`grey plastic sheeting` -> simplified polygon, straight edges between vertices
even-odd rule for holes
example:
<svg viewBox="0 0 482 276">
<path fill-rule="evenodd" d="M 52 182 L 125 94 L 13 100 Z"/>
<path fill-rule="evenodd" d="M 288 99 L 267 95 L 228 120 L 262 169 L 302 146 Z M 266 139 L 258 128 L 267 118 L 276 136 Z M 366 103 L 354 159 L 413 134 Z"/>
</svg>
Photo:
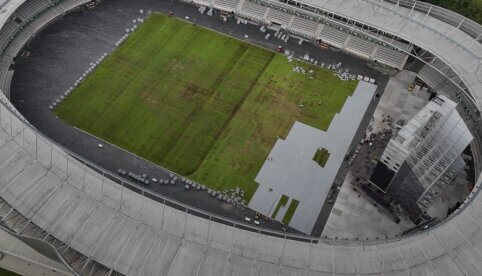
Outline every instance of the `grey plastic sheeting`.
<svg viewBox="0 0 482 276">
<path fill-rule="evenodd" d="M 278 139 L 262 167 L 255 180 L 260 185 L 249 204 L 249 207 L 263 214 L 271 216 L 283 194 L 289 197 L 288 203 L 278 211 L 276 219 L 281 221 L 293 198 L 300 202 L 289 225 L 297 230 L 310 234 L 334 180 L 365 113 L 373 97 L 377 87 L 376 85 L 361 81 L 350 98 L 348 97 L 340 113 L 336 114 L 326 132 L 299 122 L 295 122 L 286 139 Z M 323 168 L 312 160 L 318 148 L 326 148 L 330 154 L 329 159 Z"/>
</svg>

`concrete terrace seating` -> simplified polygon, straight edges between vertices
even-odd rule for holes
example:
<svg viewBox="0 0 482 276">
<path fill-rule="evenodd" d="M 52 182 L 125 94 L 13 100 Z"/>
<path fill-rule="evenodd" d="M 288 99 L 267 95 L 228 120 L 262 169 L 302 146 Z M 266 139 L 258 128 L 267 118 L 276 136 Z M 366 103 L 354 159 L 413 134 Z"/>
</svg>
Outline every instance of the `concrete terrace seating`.
<svg viewBox="0 0 482 276">
<path fill-rule="evenodd" d="M 406 51 L 410 51 L 411 49 L 409 45 L 405 43 L 392 39 L 389 38 L 384 36 L 377 36 L 379 39 L 388 44 L 390 44 L 402 50 Z"/>
<path fill-rule="evenodd" d="M 445 82 L 443 83 L 437 87 L 437 91 L 440 93 L 444 93 L 445 94 L 450 93 L 457 90 L 457 87 L 451 82 Z"/>
<path fill-rule="evenodd" d="M 350 50 L 367 59 L 368 58 L 370 57 L 376 45 L 376 44 L 363 38 L 362 38 L 355 36 L 351 36 L 346 47 Z"/>
<path fill-rule="evenodd" d="M 386 47 L 382 47 L 380 46 L 376 52 L 373 58 L 381 63 L 397 68 L 403 67 L 408 57 L 408 55 L 402 52 L 392 49 Z"/>
<path fill-rule="evenodd" d="M 0 50 L 3 51 L 8 44 L 12 38 L 17 32 L 19 28 L 18 24 L 11 20 L 8 20 L 5 25 L 5 26 L 0 32 Z"/>
<path fill-rule="evenodd" d="M 88 0 L 67 0 L 63 1 L 60 1 L 58 5 L 57 6 L 62 8 L 62 11 L 65 12 L 69 11 L 72 9 L 87 3 L 90 1 Z"/>
<path fill-rule="evenodd" d="M 13 57 L 17 56 L 23 47 L 33 34 L 37 32 L 54 19 L 59 16 L 66 11 L 65 7 L 71 9 L 78 6 L 88 2 L 88 0 L 66 0 L 66 6 L 62 6 L 61 8 L 52 8 L 37 16 L 33 20 L 23 27 L 23 30 L 16 35 L 9 43 L 7 47 L 4 50 L 2 54 L 3 57 L 0 63 L 0 87 L 4 87 L 3 91 L 10 91 L 5 88 L 7 84 L 9 87 L 9 82 L 6 73 L 12 61 Z"/>
<path fill-rule="evenodd" d="M 18 11 L 17 9 L 17 17 L 21 18 L 23 20 L 29 20 L 38 14 L 44 11 L 51 5 L 53 4 L 47 0 L 28 0 L 22 6 Z"/>
<path fill-rule="evenodd" d="M 341 30 L 323 24 L 319 38 L 333 46 L 343 48 L 365 59 L 371 58 L 372 54 L 377 46 L 374 42 L 369 41 L 364 38 L 357 37 Z M 301 34 L 310 38 L 314 38 L 319 27 L 320 23 L 309 19 L 283 12 L 274 8 L 270 8 L 268 12 L 266 20 L 270 23 L 275 22 L 296 33 Z M 374 58 L 380 62 L 398 69 L 402 68 L 409 56 L 405 53 L 383 46 L 379 45 L 380 50 L 376 52 Z M 252 19 L 257 19 L 262 22 L 267 8 L 258 3 L 247 0 L 243 2 L 240 14 Z M 382 39 L 388 43 L 393 43 L 405 50 L 409 50 L 408 45 L 386 38 Z M 221 6 L 224 8 L 228 6 L 222 2 Z M 217 0 L 215 6 L 219 4 Z"/>
<path fill-rule="evenodd" d="M 283 26 L 287 26 L 292 16 L 292 15 L 278 10 L 271 7 L 268 13 L 267 20 L 271 22 L 275 22 L 282 25 Z"/>
<path fill-rule="evenodd" d="M 215 0 L 214 5 L 215 6 L 218 8 L 230 10 L 236 10 L 237 6 L 238 6 L 239 0 Z"/>
<path fill-rule="evenodd" d="M 20 28 L 28 24 L 34 33 L 44 26 L 54 18 L 66 11 L 66 9 L 55 9 L 56 7 L 49 9 L 43 13 L 41 12 L 52 6 L 52 3 L 46 0 L 35 0 L 33 1 L 27 1 L 18 8 L 16 16 L 24 20 L 20 23 L 15 22 L 13 18 L 8 20 L 0 32 L 0 48 L 3 54 L 7 46 L 17 34 Z M 67 10 L 79 5 L 88 2 L 84 0 L 66 0 L 66 5 L 68 6 Z M 32 19 L 37 22 L 29 24 Z M 29 38 L 31 34 L 29 34 L 24 40 Z M 41 17 L 36 21 L 36 16 Z M 12 57 L 16 54 L 9 53 Z M 26 30 L 22 30 L 22 32 L 26 32 Z M 54 1 L 55 3 L 59 1 Z"/>
<path fill-rule="evenodd" d="M 311 36 L 314 36 L 318 28 L 320 23 L 311 20 L 296 16 L 293 21 L 291 27 L 297 31 L 305 33 Z"/>
<path fill-rule="evenodd" d="M 1 74 L 5 74 L 5 77 L 6 78 L 1 77 L 2 88 L 1 88 L 4 93 L 8 98 L 10 94 L 10 89 L 12 78 L 13 78 L 14 70 L 8 70 L 6 71 L 8 72 L 4 73 L 2 69 Z M 6 67 L 7 69 L 9 68 L 7 67 Z"/>
<path fill-rule="evenodd" d="M 4 5 L 10 1 L 11 0 L 0 0 L 0 8 L 4 6 Z"/>
<path fill-rule="evenodd" d="M 12 59 L 18 54 L 25 44 L 30 38 L 33 33 L 30 28 L 24 28 L 24 30 L 23 30 L 17 34 L 4 51 L 2 55 L 3 57 Z"/>
<path fill-rule="evenodd" d="M 446 74 L 447 68 L 443 68 L 443 64 L 438 60 L 434 60 L 431 64 L 433 67 L 426 65 L 421 69 L 417 76 L 421 79 L 425 81 L 429 87 L 435 90 L 440 93 L 451 93 L 458 90 L 456 86 L 453 82 L 448 82 L 438 70 Z M 452 77 L 456 84 L 462 82 L 456 76 L 452 76 Z M 450 70 L 449 74 L 452 73 Z"/>
<path fill-rule="evenodd" d="M 325 42 L 330 44 L 336 47 L 343 47 L 344 44 L 349 36 L 349 34 L 332 27 L 328 26 L 324 26 L 321 33 L 319 37 Z"/>
<path fill-rule="evenodd" d="M 282 25 L 282 27 L 307 37 L 311 39 L 316 38 L 316 33 L 319 27 L 320 23 L 303 17 L 284 12 L 274 8 L 270 8 L 264 21 L 264 17 L 268 8 L 258 3 L 247 0 L 244 0 L 239 14 L 251 20 L 263 22 L 270 24 L 274 22 Z M 319 38 L 335 47 L 343 48 L 347 42 L 348 44 L 345 49 L 363 58 L 370 58 L 375 48 L 375 44 L 362 38 L 354 38 L 352 41 L 347 39 L 354 36 L 343 31 L 329 26 L 323 25 Z M 408 55 L 393 49 L 383 46 L 377 46 L 382 49 L 377 59 L 380 62 L 396 68 L 401 69 L 407 60 Z M 218 0 L 214 2 L 214 7 L 226 10 L 236 10 L 238 6 L 231 0 Z M 389 43 L 393 43 L 405 50 L 408 50 L 408 45 L 385 38 L 381 38 Z M 205 6 L 211 2 L 203 2 L 203 0 L 198 0 L 194 1 Z M 370 34 L 377 37 L 377 34 Z"/>
<path fill-rule="evenodd" d="M 208 8 L 211 4 L 211 0 L 193 0 L 194 3 L 199 4 L 204 6 L 208 6 Z"/>
<path fill-rule="evenodd" d="M 11 62 L 11 60 L 6 58 L 0 58 L 0 87 L 3 88 L 9 83 L 9 78 L 13 77 L 13 74 L 11 77 L 9 74 L 9 69 Z M 5 95 L 8 95 L 7 91 L 5 91 Z M 8 91 L 10 90 L 8 87 Z"/>
<path fill-rule="evenodd" d="M 445 80 L 444 76 L 439 72 L 435 69 L 430 66 L 426 65 L 419 71 L 418 76 L 419 77 L 431 87 L 434 88 L 443 83 Z"/>
<path fill-rule="evenodd" d="M 65 11 L 58 6 L 54 6 L 48 10 L 38 16 L 33 20 L 29 23 L 28 27 L 32 29 L 34 31 L 32 32 L 37 32 L 50 22 L 55 18 L 60 15 Z"/>
<path fill-rule="evenodd" d="M 242 7 L 241 12 L 241 13 L 247 15 L 245 16 L 252 17 L 263 18 L 266 12 L 267 8 L 267 7 L 254 3 L 248 0 L 245 0 Z"/>
</svg>

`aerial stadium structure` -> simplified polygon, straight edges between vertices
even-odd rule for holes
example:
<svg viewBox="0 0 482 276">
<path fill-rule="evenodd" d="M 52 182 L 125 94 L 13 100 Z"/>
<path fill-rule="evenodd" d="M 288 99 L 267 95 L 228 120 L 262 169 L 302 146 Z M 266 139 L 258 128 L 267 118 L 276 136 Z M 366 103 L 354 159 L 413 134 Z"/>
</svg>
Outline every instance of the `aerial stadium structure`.
<svg viewBox="0 0 482 276">
<path fill-rule="evenodd" d="M 482 183 L 481 169 L 481 149 L 482 71 L 480 67 L 482 55 L 482 26 L 454 13 L 431 5 L 413 1 L 331 0 L 282 2 L 263 0 L 197 0 L 193 3 L 228 12 L 260 24 L 269 25 L 309 40 L 320 40 L 366 59 L 401 70 L 408 59 L 418 69 L 420 78 L 436 91 L 460 102 L 460 112 L 474 138 L 471 147 L 474 155 L 477 181 L 469 197 L 451 216 L 437 226 L 408 236 L 388 238 L 384 240 L 340 240 L 291 235 L 258 228 L 203 212 L 152 193 L 120 179 L 63 148 L 41 134 L 18 113 L 8 100 L 12 61 L 29 39 L 51 21 L 72 9 L 91 2 L 83 0 L 2 0 L 0 18 L 0 85 L 2 92 L 0 110 L 0 173 L 1 221 L 20 236 L 32 238 L 23 242 L 32 246 L 45 240 L 54 246 L 76 273 L 88 275 L 324 275 L 482 275 L 482 204 L 479 190 Z M 60 271 L 48 264 L 53 274 L 75 274 L 67 269 Z M 15 252 L 0 242 L 1 251 Z M 16 255 L 20 259 L 29 257 Z"/>
</svg>

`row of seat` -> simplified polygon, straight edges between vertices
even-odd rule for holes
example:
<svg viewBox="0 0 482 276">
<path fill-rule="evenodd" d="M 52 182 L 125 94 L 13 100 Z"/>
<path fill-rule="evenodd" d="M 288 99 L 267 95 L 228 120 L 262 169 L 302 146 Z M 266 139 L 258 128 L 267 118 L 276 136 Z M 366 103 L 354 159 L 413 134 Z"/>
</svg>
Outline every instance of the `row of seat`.
<svg viewBox="0 0 482 276">
<path fill-rule="evenodd" d="M 264 17 L 267 7 L 251 1 L 245 0 L 239 13 L 251 19 L 255 18 L 257 22 L 264 22 L 280 24 L 294 33 L 310 38 L 317 38 L 335 47 L 342 48 L 359 56 L 368 59 L 374 59 L 381 63 L 385 64 L 398 69 L 402 69 L 408 57 L 406 53 L 375 43 L 363 38 L 358 37 L 347 32 L 330 25 L 326 25 L 300 16 L 294 16 L 290 13 L 281 11 L 272 7 L 269 10 L 265 20 Z M 379 37 L 387 43 L 392 43 L 406 51 L 410 51 L 409 46 L 400 42 L 384 37 Z M 322 31 L 318 34 L 318 30 Z M 377 36 L 377 34 L 371 34 Z"/>
<path fill-rule="evenodd" d="M 260 5 L 254 3 L 248 0 L 245 0 L 243 4 L 242 8 L 240 12 L 244 14 L 249 17 L 262 18 L 263 18 L 266 12 L 267 8 L 267 7 Z"/>
<path fill-rule="evenodd" d="M 239 2 L 239 0 L 215 0 L 215 5 L 221 8 L 232 10 L 236 10 Z"/>
<path fill-rule="evenodd" d="M 372 35 L 379 37 L 377 38 L 385 43 L 390 44 L 402 50 L 406 51 L 410 51 L 411 49 L 409 45 L 405 43 L 403 43 L 392 38 L 387 37 L 382 35 L 379 35 L 377 36 L 376 33 L 372 33 Z"/>
<path fill-rule="evenodd" d="M 323 41 L 332 45 L 336 47 L 343 48 L 344 45 L 349 35 L 348 33 L 339 30 L 330 26 L 324 26 L 321 33 L 320 32 L 320 37 Z"/>
<path fill-rule="evenodd" d="M 290 27 L 296 30 L 306 32 L 311 34 L 315 34 L 320 24 L 319 22 L 318 22 L 300 17 L 295 17 Z"/>
<path fill-rule="evenodd" d="M 62 9 L 64 13 L 65 12 L 69 11 L 74 8 L 84 4 L 88 2 L 88 1 L 70 0 L 59 1 L 59 5 Z"/>
<path fill-rule="evenodd" d="M 18 17 L 22 19 L 23 20 L 28 20 L 34 17 L 38 14 L 41 13 L 47 9 L 52 5 L 50 1 L 46 0 L 28 0 L 22 5 L 20 9 L 17 10 L 16 15 Z"/>
<path fill-rule="evenodd" d="M 11 63 L 10 59 L 2 58 L 0 58 L 0 89 L 1 87 L 3 93 L 8 96 L 9 94 L 9 87 L 7 90 L 6 87 L 9 82 L 9 77 L 10 77 L 8 73 L 9 71 L 10 63 Z"/>
<path fill-rule="evenodd" d="M 367 59 L 371 57 L 371 55 L 376 46 L 376 44 L 372 42 L 362 38 L 355 36 L 351 36 L 347 44 L 346 48 L 351 51 L 359 54 Z"/>
<path fill-rule="evenodd" d="M 30 1 L 26 1 L 18 8 L 13 16 L 8 20 L 6 22 L 0 33 L 0 52 L 3 52 L 8 45 L 15 37 L 18 32 L 26 25 L 34 26 L 38 25 L 42 26 L 46 24 L 43 23 L 49 22 L 52 18 L 64 12 L 74 6 L 78 5 L 79 1 L 77 0 L 68 0 L 64 1 L 67 6 L 63 7 L 60 0 L 51 1 L 47 0 L 34 0 Z M 42 17 L 43 22 L 37 22 L 30 24 L 37 17 Z M 79 2 L 85 2 L 84 0 Z"/>
<path fill-rule="evenodd" d="M 276 23 L 286 27 L 290 21 L 292 16 L 291 14 L 283 12 L 273 8 L 270 8 L 270 9 L 267 16 L 267 20 L 270 22 L 276 22 Z"/>
<path fill-rule="evenodd" d="M 408 55 L 406 53 L 385 47 L 379 46 L 373 58 L 373 59 L 378 61 L 379 62 L 390 66 L 396 68 L 400 68 L 401 64 L 403 66 L 407 60 L 408 59 Z"/>
<path fill-rule="evenodd" d="M 18 31 L 19 27 L 18 24 L 11 20 L 8 20 L 5 24 L 1 31 L 0 36 L 0 52 L 8 45 L 14 36 Z"/>
<path fill-rule="evenodd" d="M 44 12 L 39 14 L 26 24 L 21 27 L 12 20 L 7 21 L 6 25 L 7 29 L 0 32 L 0 46 L 4 50 L 2 54 L 2 59 L 0 63 L 0 87 L 4 89 L 3 91 L 10 91 L 6 88 L 9 82 L 8 74 L 5 74 L 9 69 L 13 58 L 17 56 L 31 36 L 36 33 L 46 25 L 57 17 L 74 7 L 87 3 L 89 0 L 67 0 L 57 4 Z"/>
<path fill-rule="evenodd" d="M 427 65 L 422 68 L 418 74 L 418 78 L 419 77 L 428 85 L 433 88 L 438 86 L 444 82 L 446 80 L 444 76 L 436 70 L 430 66 L 427 66 Z"/>
</svg>

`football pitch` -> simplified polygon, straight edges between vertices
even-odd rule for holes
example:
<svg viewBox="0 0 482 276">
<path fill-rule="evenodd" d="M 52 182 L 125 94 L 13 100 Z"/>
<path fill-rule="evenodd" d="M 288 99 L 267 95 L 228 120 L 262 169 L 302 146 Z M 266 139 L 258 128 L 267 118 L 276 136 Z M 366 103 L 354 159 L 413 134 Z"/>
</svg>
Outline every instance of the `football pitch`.
<svg viewBox="0 0 482 276">
<path fill-rule="evenodd" d="M 266 159 L 277 138 L 285 138 L 295 120 L 323 130 L 327 129 L 334 115 L 340 111 L 347 97 L 352 95 L 358 81 L 342 81 L 330 71 L 298 61 L 289 62 L 285 56 L 174 18 L 154 13 L 135 32 L 97 67 L 53 113 L 66 122 L 162 166 L 218 191 L 239 187 L 245 191 L 247 203 L 259 186 L 254 180 Z M 293 72 L 295 66 L 304 67 L 305 73 Z"/>
</svg>

